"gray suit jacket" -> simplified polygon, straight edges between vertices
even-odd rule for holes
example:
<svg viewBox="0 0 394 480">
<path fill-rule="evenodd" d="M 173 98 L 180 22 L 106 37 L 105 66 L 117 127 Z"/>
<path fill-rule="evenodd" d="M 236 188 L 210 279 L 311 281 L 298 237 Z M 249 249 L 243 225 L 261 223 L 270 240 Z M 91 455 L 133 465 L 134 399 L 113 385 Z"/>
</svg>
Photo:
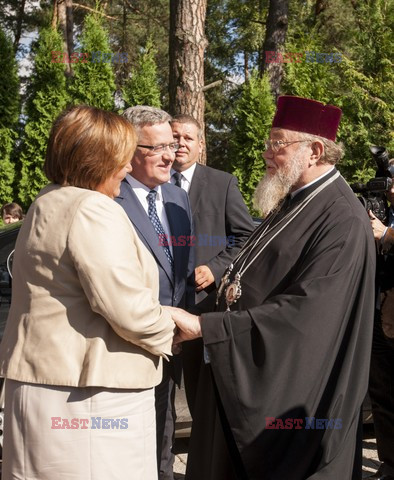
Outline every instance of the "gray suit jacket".
<svg viewBox="0 0 394 480">
<path fill-rule="evenodd" d="M 170 184 L 161 185 L 165 211 L 167 216 L 172 238 L 172 246 L 174 262 L 175 278 L 173 277 L 170 265 L 150 220 L 129 183 L 123 179 L 119 196 L 115 199 L 124 209 L 142 241 L 155 258 L 159 269 L 159 279 L 160 283 L 159 298 L 161 304 L 185 308 L 194 304 L 194 249 L 190 239 L 193 235 L 191 211 L 187 194 L 182 190 Z M 185 239 L 185 245 L 182 244 Z"/>
</svg>

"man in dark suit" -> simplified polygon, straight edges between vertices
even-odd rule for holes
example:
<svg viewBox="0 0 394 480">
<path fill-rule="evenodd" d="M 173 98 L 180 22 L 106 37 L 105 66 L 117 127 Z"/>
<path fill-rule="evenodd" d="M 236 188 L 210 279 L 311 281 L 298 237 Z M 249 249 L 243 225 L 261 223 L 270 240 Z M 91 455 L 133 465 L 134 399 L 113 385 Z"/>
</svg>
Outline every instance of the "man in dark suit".
<svg viewBox="0 0 394 480">
<path fill-rule="evenodd" d="M 194 303 L 194 267 L 192 217 L 188 196 L 184 191 L 168 183 L 177 145 L 174 141 L 170 124 L 171 117 L 165 112 L 159 109 L 145 106 L 138 106 L 127 109 L 123 114 L 135 128 L 138 136 L 138 145 L 131 162 L 132 172 L 122 181 L 120 194 L 116 201 L 124 208 L 142 241 L 155 258 L 159 271 L 159 300 L 162 305 L 191 307 Z M 181 364 L 179 356 L 175 355 L 169 363 L 165 361 L 162 382 L 155 389 L 156 404 L 157 446 L 159 473 L 159 480 L 173 480 L 173 467 L 174 457 L 171 451 L 175 424 L 175 409 L 174 405 L 175 383 L 179 385 L 181 376 Z"/>
<path fill-rule="evenodd" d="M 174 139 L 179 145 L 173 166 L 171 181 L 189 193 L 196 239 L 195 244 L 196 267 L 195 271 L 196 293 L 196 304 L 218 286 L 226 268 L 236 255 L 247 238 L 254 229 L 254 225 L 237 185 L 237 179 L 231 174 L 197 163 L 200 155 L 202 144 L 202 131 L 198 122 L 192 117 L 188 115 L 177 115 L 172 118 L 171 125 Z M 185 385 L 189 409 L 193 415 L 193 410 L 200 363 L 202 358 L 202 341 L 198 340 L 184 343 L 183 353 L 183 362 Z"/>
</svg>

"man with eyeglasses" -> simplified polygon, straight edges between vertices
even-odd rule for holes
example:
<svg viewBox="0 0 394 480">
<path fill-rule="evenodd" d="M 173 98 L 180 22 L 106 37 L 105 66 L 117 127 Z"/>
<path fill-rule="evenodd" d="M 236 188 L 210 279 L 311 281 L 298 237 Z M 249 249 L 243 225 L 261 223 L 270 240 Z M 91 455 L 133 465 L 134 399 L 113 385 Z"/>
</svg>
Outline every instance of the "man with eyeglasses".
<svg viewBox="0 0 394 480">
<path fill-rule="evenodd" d="M 255 228 L 252 220 L 237 185 L 237 178 L 226 172 L 198 163 L 202 146 L 202 131 L 199 122 L 189 115 L 180 114 L 173 116 L 171 123 L 174 139 L 179 144 L 172 170 L 172 182 L 188 192 L 192 211 L 194 227 L 196 238 L 195 253 L 196 265 L 195 272 L 196 294 L 196 303 L 200 302 L 210 293 L 216 289 L 225 270 Z M 193 413 L 200 365 L 202 361 L 203 351 L 201 339 L 197 339 L 193 342 L 189 342 L 182 351 L 183 361 L 185 389 L 189 408 L 192 415 Z"/>
<path fill-rule="evenodd" d="M 281 96 L 279 100 L 265 154 L 266 172 L 256 191 L 256 204 L 264 213 L 265 219 L 249 238 L 224 275 L 215 301 L 208 298 L 194 308 L 198 315 L 171 308 L 173 317 L 180 330 L 174 342 L 203 337 L 206 365 L 201 369 L 186 472 L 186 480 L 236 480 L 243 479 L 298 480 L 361 480 L 361 406 L 367 390 L 374 307 L 375 253 L 373 236 L 367 213 L 334 166 L 342 155 L 342 148 L 334 142 L 342 111 L 334 106 L 299 97 Z"/>
<path fill-rule="evenodd" d="M 120 195 L 116 200 L 125 210 L 142 241 L 155 258 L 159 272 L 159 300 L 162 305 L 189 307 L 194 304 L 194 264 L 192 219 L 188 196 L 184 191 L 169 183 L 171 169 L 178 146 L 174 141 L 170 124 L 171 116 L 162 110 L 147 106 L 136 106 L 127 109 L 122 115 L 135 127 L 138 138 L 137 148 L 131 161 L 132 170 L 121 183 Z M 181 376 L 181 361 L 178 355 L 174 355 L 171 360 L 163 364 L 163 380 L 155 389 L 158 467 L 159 480 L 173 480 L 173 468 L 174 456 L 171 450 L 173 441 L 175 424 L 175 408 L 174 404 L 175 384 L 180 384 Z"/>
</svg>

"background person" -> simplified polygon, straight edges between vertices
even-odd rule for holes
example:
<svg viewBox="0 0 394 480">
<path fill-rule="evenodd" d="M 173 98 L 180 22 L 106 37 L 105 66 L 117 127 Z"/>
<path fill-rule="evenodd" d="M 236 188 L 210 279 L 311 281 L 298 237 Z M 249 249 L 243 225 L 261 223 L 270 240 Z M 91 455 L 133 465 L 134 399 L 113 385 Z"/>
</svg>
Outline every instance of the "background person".
<svg viewBox="0 0 394 480">
<path fill-rule="evenodd" d="M 384 225 L 370 210 L 369 214 L 378 252 L 377 265 L 377 307 L 375 313 L 375 317 L 369 388 L 379 459 L 383 462 L 376 476 L 381 480 L 394 480 L 394 234 L 394 183 L 385 194 L 390 205 L 387 225 Z M 390 159 L 390 165 L 394 164 L 394 159 Z"/>
<path fill-rule="evenodd" d="M 127 109 L 122 115 L 134 126 L 138 138 L 137 147 L 131 162 L 133 169 L 122 182 L 119 196 L 116 200 L 124 209 L 142 241 L 155 259 L 159 270 L 159 299 L 161 304 L 186 308 L 194 305 L 194 268 L 193 243 L 192 217 L 188 197 L 184 191 L 168 183 L 177 145 L 174 141 L 169 121 L 171 116 L 160 109 L 147 106 L 136 106 Z M 169 362 L 164 363 L 163 380 L 155 389 L 158 467 L 160 480 L 173 480 L 173 469 L 174 457 L 172 450 L 174 438 L 176 413 L 175 408 L 175 384 L 180 385 L 182 368 L 180 355 L 174 355 Z"/>
<path fill-rule="evenodd" d="M 195 276 L 196 288 L 196 303 L 204 299 L 208 293 L 215 290 L 225 270 L 239 251 L 242 245 L 254 229 L 254 225 L 237 185 L 237 178 L 228 173 L 197 163 L 201 152 L 202 144 L 202 133 L 200 125 L 191 115 L 175 115 L 171 122 L 174 139 L 179 145 L 174 161 L 171 182 L 183 188 L 189 195 L 193 218 L 194 230 L 196 238 L 195 254 L 196 260 Z M 184 345 L 182 352 L 185 386 L 189 409 L 193 416 L 196 391 L 203 350 L 201 339 L 197 339 Z"/>
<path fill-rule="evenodd" d="M 5 204 L 1 207 L 1 216 L 3 220 L 4 224 L 8 224 L 15 223 L 19 221 L 23 220 L 24 216 L 23 211 L 20 205 L 14 202 Z"/>
<path fill-rule="evenodd" d="M 216 311 L 196 316 L 173 308 L 173 317 L 181 331 L 175 342 L 202 336 L 207 355 L 199 377 L 205 391 L 198 389 L 186 473 L 186 480 L 284 479 L 288 480 L 361 478 L 361 445 L 357 444 L 361 406 L 367 390 L 374 304 L 375 251 L 368 215 L 334 165 L 342 157 L 342 149 L 334 142 L 341 114 L 340 108 L 304 98 L 280 96 L 265 154 L 266 172 L 256 191 L 256 203 L 267 217 L 250 237 L 227 271 L 218 290 L 218 306 Z M 205 311 L 215 303 L 208 297 L 199 307 Z"/>
<path fill-rule="evenodd" d="M 0 372 L 6 377 L 5 428 L 2 479 L 35 478 L 50 480 L 58 477 L 85 479 L 128 478 L 157 480 L 155 441 L 154 387 L 162 378 L 162 358 L 170 354 L 174 325 L 168 312 L 164 312 L 158 301 L 158 274 L 156 264 L 138 237 L 126 214 L 112 199 L 119 194 L 121 180 L 131 170 L 130 161 L 136 145 L 136 137 L 132 126 L 119 115 L 82 105 L 67 111 L 56 120 L 51 132 L 43 171 L 52 183 L 42 190 L 30 208 L 17 239 L 13 268 L 13 291 L 11 307 L 0 351 Z"/>
</svg>

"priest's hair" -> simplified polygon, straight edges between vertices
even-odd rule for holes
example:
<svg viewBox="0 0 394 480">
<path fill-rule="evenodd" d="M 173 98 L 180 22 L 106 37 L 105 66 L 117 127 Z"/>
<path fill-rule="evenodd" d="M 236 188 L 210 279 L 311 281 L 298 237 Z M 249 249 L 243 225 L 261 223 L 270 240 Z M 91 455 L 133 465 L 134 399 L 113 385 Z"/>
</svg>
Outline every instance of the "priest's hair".
<svg viewBox="0 0 394 480">
<path fill-rule="evenodd" d="M 311 142 L 319 141 L 323 143 L 324 147 L 324 151 L 319 161 L 321 163 L 326 164 L 330 164 L 334 165 L 339 162 L 342 158 L 344 154 L 344 147 L 342 142 L 336 143 L 333 141 L 326 138 L 311 134 L 299 132 L 299 139 Z"/>
</svg>

